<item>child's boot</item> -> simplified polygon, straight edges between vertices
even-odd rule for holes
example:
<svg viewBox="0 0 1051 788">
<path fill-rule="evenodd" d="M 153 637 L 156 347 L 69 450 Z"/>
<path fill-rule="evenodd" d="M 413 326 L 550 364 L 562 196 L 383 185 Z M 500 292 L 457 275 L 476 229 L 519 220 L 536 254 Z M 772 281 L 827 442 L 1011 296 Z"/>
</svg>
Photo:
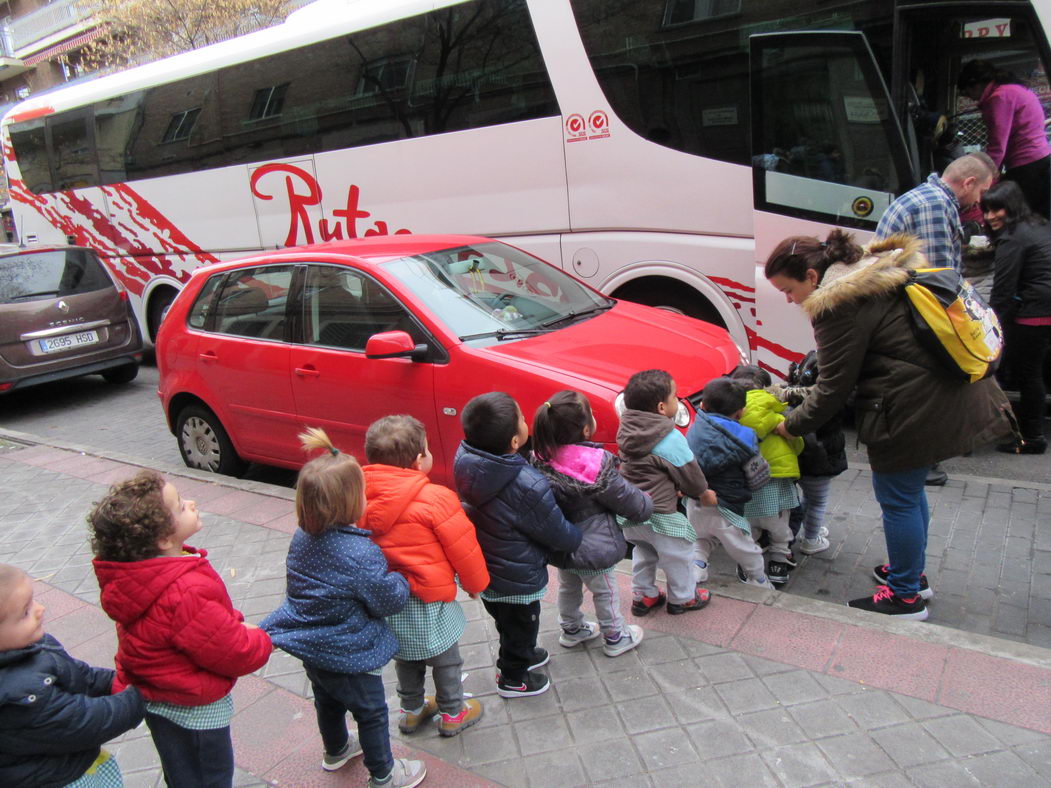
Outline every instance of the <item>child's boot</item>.
<svg viewBox="0 0 1051 788">
<path fill-rule="evenodd" d="M 427 696 L 422 707 L 414 711 L 410 711 L 402 708 L 398 726 L 400 731 L 404 734 L 412 734 L 425 722 L 434 716 L 438 711 L 438 707 L 434 696 Z"/>
<path fill-rule="evenodd" d="M 658 592 L 657 597 L 647 597 L 643 596 L 637 597 L 633 600 L 631 608 L 632 614 L 639 617 L 646 616 L 655 609 L 659 608 L 666 600 L 666 595 L 662 592 Z"/>
<path fill-rule="evenodd" d="M 439 734 L 444 737 L 451 737 L 459 734 L 465 729 L 478 722 L 483 717 L 483 707 L 480 701 L 476 699 L 466 699 L 460 712 L 456 715 L 451 715 L 445 712 L 440 712 Z"/>
<path fill-rule="evenodd" d="M 667 603 L 667 613 L 671 615 L 676 615 L 699 610 L 704 608 L 710 602 L 711 596 L 710 592 L 706 589 L 702 588 L 698 588 L 694 599 L 685 603 Z"/>
</svg>

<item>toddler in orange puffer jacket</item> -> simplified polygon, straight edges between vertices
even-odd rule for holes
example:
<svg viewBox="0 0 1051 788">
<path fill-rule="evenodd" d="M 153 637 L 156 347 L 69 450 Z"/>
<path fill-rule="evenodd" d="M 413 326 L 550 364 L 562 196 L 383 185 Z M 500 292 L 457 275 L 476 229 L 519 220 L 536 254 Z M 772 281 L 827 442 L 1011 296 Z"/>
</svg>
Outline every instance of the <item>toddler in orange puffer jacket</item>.
<svg viewBox="0 0 1051 788">
<path fill-rule="evenodd" d="M 427 475 L 433 465 L 423 424 L 409 415 L 386 416 L 370 425 L 365 440 L 366 513 L 358 525 L 369 532 L 386 557 L 390 570 L 402 573 L 409 580 L 410 596 L 404 610 L 386 619 L 399 641 L 399 651 L 394 658 L 402 707 L 399 728 L 403 733 L 412 733 L 429 718 L 440 712 L 439 734 L 452 737 L 479 720 L 483 712 L 480 700 L 464 698 L 461 674 L 463 663 L 457 644 L 466 626 L 465 614 L 456 599 L 457 581 L 472 597 L 487 588 L 490 576 L 473 527 L 453 490 L 430 482 Z M 427 666 L 431 667 L 437 696 L 424 697 L 424 680 Z"/>
</svg>

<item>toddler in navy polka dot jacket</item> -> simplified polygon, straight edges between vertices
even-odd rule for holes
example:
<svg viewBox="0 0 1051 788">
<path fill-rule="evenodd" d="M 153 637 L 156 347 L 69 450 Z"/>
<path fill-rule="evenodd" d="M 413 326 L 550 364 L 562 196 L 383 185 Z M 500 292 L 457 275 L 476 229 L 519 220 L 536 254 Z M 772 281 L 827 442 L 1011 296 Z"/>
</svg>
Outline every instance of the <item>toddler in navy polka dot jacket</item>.
<svg viewBox="0 0 1051 788">
<path fill-rule="evenodd" d="M 301 659 L 314 691 L 316 713 L 324 749 L 322 769 L 334 771 L 361 753 L 370 776 L 369 785 L 387 788 L 411 788 L 423 781 L 427 770 L 421 761 L 394 759 L 390 748 L 387 705 L 380 671 L 398 650 L 398 641 L 383 619 L 403 609 L 410 589 L 403 575 L 389 571 L 382 551 L 371 541 L 369 532 L 355 526 L 365 510 L 364 475 L 355 458 L 336 449 L 322 430 L 310 429 L 300 436 L 305 448 L 325 450 L 301 469 L 296 486 L 296 509 L 299 527 L 291 542 L 286 562 L 287 584 L 285 603 L 260 624 L 279 648 Z M 357 735 L 350 734 L 345 721 L 348 710 L 357 722 Z"/>
</svg>

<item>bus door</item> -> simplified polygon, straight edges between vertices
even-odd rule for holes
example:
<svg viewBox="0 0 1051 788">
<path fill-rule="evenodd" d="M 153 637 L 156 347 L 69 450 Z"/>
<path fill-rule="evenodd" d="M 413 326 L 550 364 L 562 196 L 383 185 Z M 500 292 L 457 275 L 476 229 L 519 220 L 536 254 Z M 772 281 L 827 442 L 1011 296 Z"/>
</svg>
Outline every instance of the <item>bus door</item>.
<svg viewBox="0 0 1051 788">
<path fill-rule="evenodd" d="M 756 34 L 750 37 L 751 117 L 757 312 L 761 315 L 784 314 L 784 296 L 766 282 L 762 269 L 768 255 L 784 237 L 803 234 L 824 238 L 832 226 L 858 231 L 858 242 L 867 241 L 892 199 L 915 184 L 920 174 L 914 171 L 901 126 L 890 100 L 890 94 L 863 32 L 807 32 Z M 786 371 L 785 355 L 762 345 L 772 343 L 791 348 L 812 347 L 811 331 L 800 310 L 790 310 L 792 315 L 773 327 L 758 327 L 758 361 L 781 373 Z"/>
<path fill-rule="evenodd" d="M 986 129 L 976 103 L 958 91 L 955 84 L 963 64 L 975 59 L 982 59 L 1012 76 L 1036 93 L 1048 114 L 1051 109 L 1051 95 L 1047 75 L 1048 49 L 1043 26 L 1029 2 L 988 2 L 979 6 L 942 3 L 935 5 L 911 4 L 898 7 L 895 24 L 892 88 L 893 102 L 917 141 L 920 176 L 932 171 L 941 171 L 954 157 L 985 148 Z"/>
</svg>

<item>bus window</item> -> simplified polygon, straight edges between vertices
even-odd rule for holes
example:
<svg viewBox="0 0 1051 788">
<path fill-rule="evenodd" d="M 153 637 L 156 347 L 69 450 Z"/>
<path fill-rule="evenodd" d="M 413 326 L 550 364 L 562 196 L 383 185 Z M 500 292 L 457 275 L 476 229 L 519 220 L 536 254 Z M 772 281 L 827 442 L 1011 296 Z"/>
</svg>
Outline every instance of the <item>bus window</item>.
<svg viewBox="0 0 1051 788">
<path fill-rule="evenodd" d="M 11 138 L 23 182 L 33 193 L 43 193 L 53 191 L 52 181 L 46 140 L 45 123 L 42 118 L 25 122 L 12 129 Z"/>
<path fill-rule="evenodd" d="M 889 96 L 866 41 L 860 33 L 801 33 L 753 36 L 752 44 L 753 165 L 756 209 L 873 230 L 884 209 L 910 178 L 902 133 L 890 105 Z"/>
<path fill-rule="evenodd" d="M 99 185 L 93 137 L 89 122 L 90 114 L 90 110 L 67 113 L 47 120 L 51 138 L 52 158 L 54 185 L 55 190 L 65 190 Z"/>
</svg>

